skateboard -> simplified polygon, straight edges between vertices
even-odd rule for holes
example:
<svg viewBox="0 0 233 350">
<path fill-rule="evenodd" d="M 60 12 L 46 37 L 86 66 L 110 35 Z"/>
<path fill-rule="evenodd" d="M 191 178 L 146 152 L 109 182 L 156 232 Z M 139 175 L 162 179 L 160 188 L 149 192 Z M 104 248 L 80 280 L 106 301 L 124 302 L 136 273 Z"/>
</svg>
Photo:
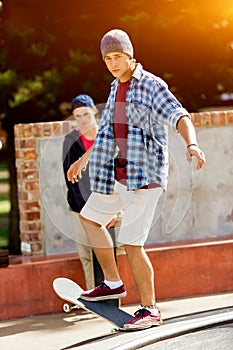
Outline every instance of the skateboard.
<svg viewBox="0 0 233 350">
<path fill-rule="evenodd" d="M 83 309 L 93 313 L 94 314 L 101 317 L 110 322 L 117 327 L 114 331 L 121 330 L 125 330 L 123 327 L 125 323 L 131 319 L 132 315 L 120 309 L 116 306 L 105 301 L 95 301 L 97 302 L 82 300 L 80 297 L 84 290 L 77 284 L 73 281 L 67 278 L 59 277 L 61 278 L 56 278 L 53 282 L 53 288 L 56 294 L 62 299 L 66 301 L 63 305 L 63 309 L 65 312 L 69 312 L 74 309 Z"/>
</svg>

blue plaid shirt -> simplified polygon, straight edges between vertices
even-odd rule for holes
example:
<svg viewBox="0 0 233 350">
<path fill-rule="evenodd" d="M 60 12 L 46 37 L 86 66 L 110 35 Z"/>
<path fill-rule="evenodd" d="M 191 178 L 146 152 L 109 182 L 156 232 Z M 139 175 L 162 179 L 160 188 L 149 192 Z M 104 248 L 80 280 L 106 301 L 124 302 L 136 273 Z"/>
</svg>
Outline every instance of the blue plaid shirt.
<svg viewBox="0 0 233 350">
<path fill-rule="evenodd" d="M 180 117 L 184 115 L 189 115 L 172 93 L 168 89 L 167 84 L 161 79 L 143 69 L 140 63 L 137 65 L 130 80 L 130 85 L 126 95 L 126 113 L 128 121 L 127 154 L 127 190 L 133 190 L 152 183 L 156 183 L 166 189 L 168 180 L 168 126 L 175 127 Z M 113 191 L 115 181 L 114 164 L 114 159 L 116 155 L 117 149 L 113 131 L 115 97 L 119 80 L 115 79 L 111 85 L 111 90 L 107 102 L 103 111 L 98 134 L 91 154 L 89 166 L 91 186 L 91 190 L 98 193 L 111 194 Z"/>
</svg>

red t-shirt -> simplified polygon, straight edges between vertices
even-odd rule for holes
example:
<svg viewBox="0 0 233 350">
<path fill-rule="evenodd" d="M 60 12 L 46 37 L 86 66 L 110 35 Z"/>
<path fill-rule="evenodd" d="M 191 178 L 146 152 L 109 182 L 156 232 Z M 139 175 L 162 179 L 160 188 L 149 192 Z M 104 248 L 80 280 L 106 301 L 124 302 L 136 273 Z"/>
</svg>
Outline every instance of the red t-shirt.
<svg viewBox="0 0 233 350">
<path fill-rule="evenodd" d="M 130 80 L 122 83 L 120 82 L 117 89 L 116 96 L 114 112 L 114 136 L 117 144 L 120 150 L 119 154 L 115 162 L 115 176 L 116 180 L 126 185 L 126 169 L 127 147 L 128 121 L 126 114 L 126 93 L 130 84 Z"/>
<path fill-rule="evenodd" d="M 128 122 L 126 114 L 126 95 L 128 88 L 131 82 L 129 81 L 122 83 L 120 82 L 117 89 L 115 102 L 114 115 L 114 135 L 117 144 L 120 150 L 119 154 L 115 161 L 115 176 L 116 180 L 125 185 L 126 185 L 127 170 L 126 171 L 127 157 L 127 142 L 128 126 Z M 150 188 L 160 187 L 160 185 L 154 183 L 140 187 L 145 189 Z"/>
<path fill-rule="evenodd" d="M 85 149 L 86 152 L 92 145 L 93 145 L 95 140 L 93 139 L 87 139 L 84 135 L 83 136 L 79 130 L 78 129 L 78 134 L 83 145 Z"/>
</svg>

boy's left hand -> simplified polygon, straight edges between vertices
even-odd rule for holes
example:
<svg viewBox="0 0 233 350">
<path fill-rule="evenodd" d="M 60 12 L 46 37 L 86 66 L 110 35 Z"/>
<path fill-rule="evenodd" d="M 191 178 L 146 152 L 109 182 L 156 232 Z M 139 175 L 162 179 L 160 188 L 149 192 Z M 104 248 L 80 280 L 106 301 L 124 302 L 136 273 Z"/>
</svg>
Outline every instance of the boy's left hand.
<svg viewBox="0 0 233 350">
<path fill-rule="evenodd" d="M 196 157 L 197 161 L 197 165 L 196 168 L 197 170 L 201 169 L 204 165 L 206 161 L 205 155 L 204 153 L 198 146 L 194 145 L 188 148 L 186 152 L 187 159 L 190 164 L 192 163 L 192 157 Z"/>
</svg>

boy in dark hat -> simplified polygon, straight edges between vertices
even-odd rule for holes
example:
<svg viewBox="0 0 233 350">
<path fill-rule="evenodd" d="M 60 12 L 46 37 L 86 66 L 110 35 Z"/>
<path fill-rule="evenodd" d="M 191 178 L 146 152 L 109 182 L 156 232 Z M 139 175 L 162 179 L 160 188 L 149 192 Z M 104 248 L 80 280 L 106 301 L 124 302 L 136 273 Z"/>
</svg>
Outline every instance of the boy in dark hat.
<svg viewBox="0 0 233 350">
<path fill-rule="evenodd" d="M 85 94 L 81 94 L 72 99 L 71 106 L 72 115 L 77 124 L 77 127 L 65 136 L 63 143 L 63 167 L 65 179 L 67 187 L 67 200 L 69 205 L 69 209 L 79 218 L 79 214 L 91 193 L 90 188 L 90 182 L 88 168 L 83 175 L 80 181 L 72 184 L 67 178 L 67 172 L 70 166 L 84 154 L 94 143 L 95 138 L 97 134 L 98 128 L 96 120 L 97 109 L 92 98 Z M 87 289 L 90 289 L 94 287 L 94 279 L 93 270 L 92 253 L 86 234 L 80 230 L 77 239 L 77 247 L 80 259 L 83 267 Z"/>
</svg>

